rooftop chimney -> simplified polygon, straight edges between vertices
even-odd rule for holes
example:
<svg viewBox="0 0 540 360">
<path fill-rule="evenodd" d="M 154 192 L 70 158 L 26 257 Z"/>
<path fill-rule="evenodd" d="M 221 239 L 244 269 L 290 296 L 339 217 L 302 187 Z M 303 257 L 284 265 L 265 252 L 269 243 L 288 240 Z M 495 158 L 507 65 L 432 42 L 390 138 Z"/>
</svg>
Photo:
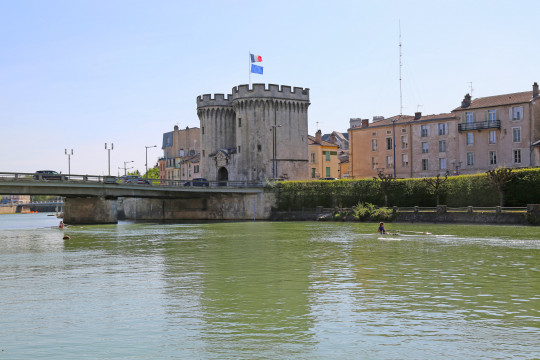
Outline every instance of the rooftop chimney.
<svg viewBox="0 0 540 360">
<path fill-rule="evenodd" d="M 466 94 L 462 102 L 461 107 L 464 108 L 469 107 L 471 104 L 471 96 L 470 94 Z"/>
<path fill-rule="evenodd" d="M 335 144 L 336 144 L 336 137 L 334 133 L 331 133 L 330 138 L 330 143 Z"/>
<path fill-rule="evenodd" d="M 414 120 L 418 120 L 422 117 L 422 113 L 420 112 L 415 112 Z"/>
<path fill-rule="evenodd" d="M 178 125 L 175 125 L 174 128 L 175 131 L 178 131 L 179 129 Z"/>
<path fill-rule="evenodd" d="M 369 125 L 369 119 L 362 119 L 361 123 L 361 127 L 363 128 L 367 128 Z"/>
<path fill-rule="evenodd" d="M 315 138 L 318 143 L 321 143 L 322 139 L 322 134 L 321 130 L 318 130 L 316 133 L 316 134 Z"/>
<path fill-rule="evenodd" d="M 539 96 L 539 87 L 537 82 L 534 82 L 533 87 L 533 98 L 535 98 Z"/>
</svg>

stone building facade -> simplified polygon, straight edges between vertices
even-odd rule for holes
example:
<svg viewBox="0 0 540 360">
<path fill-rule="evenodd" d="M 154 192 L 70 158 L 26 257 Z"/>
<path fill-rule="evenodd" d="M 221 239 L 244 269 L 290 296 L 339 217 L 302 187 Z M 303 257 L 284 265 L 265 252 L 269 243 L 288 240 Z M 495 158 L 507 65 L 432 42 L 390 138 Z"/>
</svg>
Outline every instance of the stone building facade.
<svg viewBox="0 0 540 360">
<path fill-rule="evenodd" d="M 163 180 L 189 180 L 200 177 L 200 166 L 199 161 L 200 155 L 201 133 L 199 128 L 189 128 L 181 129 L 175 124 L 174 130 L 163 134 L 162 151 L 163 149 L 163 157 L 159 159 L 160 178 Z"/>
<path fill-rule="evenodd" d="M 197 99 L 197 113 L 200 120 L 201 138 L 201 176 L 211 181 L 216 180 L 222 181 L 226 180 L 261 181 L 273 178 L 296 180 L 307 180 L 309 171 L 308 156 L 308 123 L 309 89 L 271 84 L 254 84 L 251 88 L 247 85 L 240 85 L 233 88 L 231 94 L 200 95 Z"/>
<path fill-rule="evenodd" d="M 349 157 L 351 178 L 367 178 L 375 176 L 380 172 L 394 175 L 399 178 L 428 177 L 443 175 L 473 174 L 501 167 L 515 168 L 533 166 L 540 166 L 540 95 L 538 84 L 534 83 L 531 91 L 499 95 L 474 99 L 467 94 L 459 107 L 449 113 L 434 115 L 424 115 L 417 113 L 413 116 L 403 115 L 386 118 L 376 116 L 371 123 L 368 119 L 351 119 L 349 131 Z"/>
<path fill-rule="evenodd" d="M 414 116 L 404 115 L 388 118 L 376 117 L 371 124 L 367 119 L 363 119 L 361 124 L 349 129 L 350 149 L 349 155 L 351 178 L 367 178 L 376 176 L 380 173 L 391 174 L 401 178 L 433 176 L 449 174 L 452 170 L 452 166 L 456 163 L 457 152 L 457 118 L 452 114 L 423 115 L 419 111 Z"/>
<path fill-rule="evenodd" d="M 335 178 L 335 179 L 339 178 L 339 162 L 338 153 L 339 149 L 338 145 L 324 140 L 322 140 L 322 135 L 321 130 L 317 130 L 315 137 L 308 135 L 309 152 L 310 180 L 315 180 Z"/>
<path fill-rule="evenodd" d="M 529 91 L 472 99 L 468 93 L 464 98 L 461 105 L 452 111 L 459 120 L 457 141 L 461 173 L 473 173 L 482 172 L 499 167 L 519 167 L 540 166 L 538 143 L 540 139 L 540 95 L 537 83 L 533 83 L 533 92 Z"/>
</svg>

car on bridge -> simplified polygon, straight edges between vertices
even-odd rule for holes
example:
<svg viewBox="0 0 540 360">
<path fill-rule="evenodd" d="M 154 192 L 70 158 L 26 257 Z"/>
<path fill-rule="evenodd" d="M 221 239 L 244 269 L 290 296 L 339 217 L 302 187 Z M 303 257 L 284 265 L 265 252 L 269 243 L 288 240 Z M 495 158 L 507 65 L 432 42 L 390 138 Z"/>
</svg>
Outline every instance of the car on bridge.
<svg viewBox="0 0 540 360">
<path fill-rule="evenodd" d="M 150 185 L 152 184 L 151 180 L 143 178 L 139 176 L 135 175 L 128 175 L 121 178 L 121 183 L 126 184 L 143 184 Z"/>
<path fill-rule="evenodd" d="M 62 175 L 55 171 L 49 170 L 37 170 L 33 176 L 34 181 L 35 180 L 62 180 L 66 178 L 62 176 Z"/>
<path fill-rule="evenodd" d="M 209 187 L 209 182 L 207 179 L 203 178 L 195 178 L 191 180 L 184 183 L 184 186 L 198 186 L 203 187 L 201 186 Z"/>
</svg>

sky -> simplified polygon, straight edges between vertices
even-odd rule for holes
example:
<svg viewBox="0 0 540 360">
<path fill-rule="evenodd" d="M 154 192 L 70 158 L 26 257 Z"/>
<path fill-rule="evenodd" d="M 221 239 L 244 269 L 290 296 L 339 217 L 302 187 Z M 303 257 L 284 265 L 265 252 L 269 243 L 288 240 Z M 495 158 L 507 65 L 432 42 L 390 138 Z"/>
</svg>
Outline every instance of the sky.
<svg viewBox="0 0 540 360">
<path fill-rule="evenodd" d="M 124 174 L 124 167 L 144 173 L 146 153 L 151 168 L 162 155 L 162 136 L 177 125 L 181 128 L 200 126 L 196 111 L 196 97 L 203 94 L 230 93 L 233 87 L 249 83 L 249 53 L 262 55 L 264 75 L 251 74 L 251 82 L 310 88 L 309 133 L 338 131 L 347 132 L 350 118 L 389 117 L 400 113 L 400 83 L 404 114 L 436 114 L 449 112 L 460 105 L 464 95 L 472 90 L 472 98 L 532 90 L 533 81 L 540 82 L 540 34 L 539 27 L 540 1 L 435 1 L 358 1 L 274 0 L 270 1 L 94 0 L 0 0 L 0 172 L 26 172 L 47 169 L 73 174 L 108 175 L 108 153 L 104 145 L 114 143 L 114 150 L 110 151 L 111 175 Z M 65 155 L 65 149 L 74 151 L 71 157 Z M 400 78 L 400 33 L 401 37 L 401 83 Z"/>
</svg>

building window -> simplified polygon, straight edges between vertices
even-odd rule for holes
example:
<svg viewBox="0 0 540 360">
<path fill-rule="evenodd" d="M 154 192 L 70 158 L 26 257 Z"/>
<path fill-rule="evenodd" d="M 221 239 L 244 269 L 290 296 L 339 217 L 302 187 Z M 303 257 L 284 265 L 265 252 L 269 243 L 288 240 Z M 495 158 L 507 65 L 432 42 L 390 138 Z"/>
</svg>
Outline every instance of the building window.
<svg viewBox="0 0 540 360">
<path fill-rule="evenodd" d="M 242 119 L 240 118 L 238 118 L 238 127 L 241 127 L 242 125 Z"/>
<path fill-rule="evenodd" d="M 386 138 L 386 148 L 387 150 L 391 150 L 393 148 L 392 145 L 392 138 Z"/>
<path fill-rule="evenodd" d="M 489 135 L 489 144 L 496 144 L 496 131 L 494 130 L 490 130 Z"/>
<path fill-rule="evenodd" d="M 518 143 L 521 142 L 521 128 L 519 127 L 515 127 L 517 128 L 512 128 L 513 140 L 514 143 Z"/>
<path fill-rule="evenodd" d="M 194 168 L 194 173 L 199 173 L 199 165 L 195 165 Z"/>
<path fill-rule="evenodd" d="M 429 166 L 428 159 L 422 159 L 422 170 L 425 171 L 429 170 Z"/>
<path fill-rule="evenodd" d="M 519 106 L 521 107 L 512 107 L 512 120 L 519 120 L 523 119 L 523 107 Z"/>
<path fill-rule="evenodd" d="M 238 149 L 238 153 L 242 152 L 241 151 L 241 147 L 239 144 Z"/>
<path fill-rule="evenodd" d="M 428 144 L 427 142 L 423 142 L 421 143 L 422 147 L 422 153 L 428 153 L 429 149 Z"/>
<path fill-rule="evenodd" d="M 465 115 L 466 119 L 466 123 L 469 124 L 474 122 L 474 113 L 472 112 L 466 112 Z"/>
<path fill-rule="evenodd" d="M 467 155 L 467 166 L 473 166 L 474 164 L 474 153 L 472 152 L 468 152 Z"/>
<path fill-rule="evenodd" d="M 488 110 L 488 121 L 491 122 L 495 122 L 497 119 L 497 114 L 496 110 Z"/>
<path fill-rule="evenodd" d="M 387 135 L 391 135 L 392 133 L 392 131 L 391 130 L 387 130 L 386 133 Z"/>
<path fill-rule="evenodd" d="M 426 125 L 421 125 L 421 137 L 425 137 L 429 136 L 429 127 Z"/>
<path fill-rule="evenodd" d="M 407 149 L 408 145 L 407 141 L 407 137 L 405 136 L 401 136 L 401 148 L 403 149 Z"/>
<path fill-rule="evenodd" d="M 378 134 L 376 132 L 372 132 L 372 136 L 376 136 Z"/>
<path fill-rule="evenodd" d="M 407 131 L 407 129 L 406 128 L 402 128 L 401 131 L 402 133 L 406 133 Z"/>
<path fill-rule="evenodd" d="M 372 169 L 376 169 L 375 168 L 377 164 L 376 165 L 375 159 L 373 156 L 371 159 L 371 165 Z"/>
<path fill-rule="evenodd" d="M 205 150 L 202 150 L 202 157 L 206 156 L 205 155 Z"/>
<path fill-rule="evenodd" d="M 179 152 L 179 156 L 182 157 L 184 156 L 184 149 L 180 149 Z"/>
<path fill-rule="evenodd" d="M 326 167 L 326 176 L 327 178 L 331 176 L 330 173 L 330 167 Z"/>
<path fill-rule="evenodd" d="M 315 159 L 315 153 L 311 153 L 311 163 L 314 164 L 315 162 L 316 157 Z"/>
<path fill-rule="evenodd" d="M 521 163 L 521 150 L 519 149 L 515 149 L 517 150 L 513 150 L 514 163 L 519 164 Z"/>
<path fill-rule="evenodd" d="M 439 140 L 439 152 L 446 152 L 446 142 L 445 140 L 441 140 L 440 142 Z"/>
<path fill-rule="evenodd" d="M 386 156 L 386 162 L 387 168 L 389 168 L 393 167 L 393 157 L 391 156 Z"/>
<path fill-rule="evenodd" d="M 468 132 L 470 133 L 467 133 L 467 145 L 473 145 L 474 143 L 474 134 L 472 132 Z"/>
<path fill-rule="evenodd" d="M 377 139 L 372 139 L 372 151 L 377 151 Z"/>
<path fill-rule="evenodd" d="M 205 127 L 203 127 L 205 126 L 201 127 L 202 135 L 206 134 L 205 133 Z"/>
<path fill-rule="evenodd" d="M 402 154 L 402 167 L 408 167 L 408 154 Z"/>
<path fill-rule="evenodd" d="M 259 152 L 263 151 L 262 150 L 262 147 L 259 143 L 257 146 L 258 153 Z"/>
<path fill-rule="evenodd" d="M 439 161 L 440 170 L 445 170 L 447 168 L 446 159 L 447 158 L 440 158 Z"/>
<path fill-rule="evenodd" d="M 439 136 L 446 135 L 447 133 L 447 128 L 446 123 L 440 123 L 438 124 L 439 130 Z"/>
<path fill-rule="evenodd" d="M 495 151 L 489 151 L 489 164 L 492 165 L 496 165 L 497 163 L 497 152 Z"/>
<path fill-rule="evenodd" d="M 316 177 L 316 168 L 311 168 L 311 177 L 314 178 Z"/>
</svg>

